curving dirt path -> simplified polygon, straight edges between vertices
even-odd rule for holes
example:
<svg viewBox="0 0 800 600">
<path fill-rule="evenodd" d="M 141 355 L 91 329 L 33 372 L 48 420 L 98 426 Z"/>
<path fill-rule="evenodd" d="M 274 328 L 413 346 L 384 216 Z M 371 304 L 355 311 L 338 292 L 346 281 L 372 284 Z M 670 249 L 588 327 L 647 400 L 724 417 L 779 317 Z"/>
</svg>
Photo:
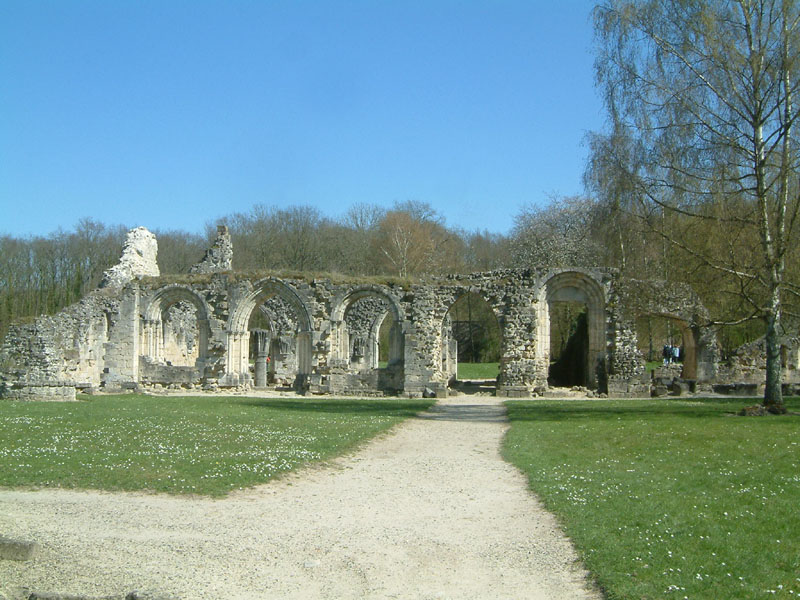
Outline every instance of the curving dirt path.
<svg viewBox="0 0 800 600">
<path fill-rule="evenodd" d="M 500 459 L 499 444 L 507 426 L 503 407 L 494 398 L 468 396 L 449 399 L 371 442 L 355 454 L 221 500 L 124 493 L 120 494 L 76 491 L 0 491 L 0 531 L 7 536 L 40 541 L 40 555 L 30 562 L 0 561 L 0 596 L 21 585 L 37 591 L 94 596 L 118 594 L 137 589 L 188 600 L 195 598 L 459 598 L 600 599 L 600 594 L 590 589 L 571 546 L 551 517 L 527 490 L 523 475 Z"/>
</svg>

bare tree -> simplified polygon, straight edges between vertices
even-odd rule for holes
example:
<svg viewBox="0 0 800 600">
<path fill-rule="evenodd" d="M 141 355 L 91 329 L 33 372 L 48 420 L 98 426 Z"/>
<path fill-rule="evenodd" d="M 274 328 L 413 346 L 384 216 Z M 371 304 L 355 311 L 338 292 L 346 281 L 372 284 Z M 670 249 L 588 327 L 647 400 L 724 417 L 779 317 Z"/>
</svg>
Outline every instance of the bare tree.
<svg viewBox="0 0 800 600">
<path fill-rule="evenodd" d="M 219 223 L 226 223 L 229 228 L 234 249 L 234 268 L 241 271 L 256 270 L 262 270 L 276 268 L 277 264 L 279 245 L 277 233 L 279 225 L 274 215 L 274 208 L 261 204 L 256 204 L 248 213 L 235 213 L 227 217 L 219 219 Z"/>
<path fill-rule="evenodd" d="M 787 289 L 798 290 L 785 280 L 787 255 L 798 212 L 798 149 L 795 129 L 800 43 L 799 35 L 800 7 L 790 0 L 647 0 L 608 0 L 594 11 L 599 50 L 596 65 L 613 129 L 624 133 L 632 145 L 632 153 L 618 162 L 650 226 L 704 269 L 715 271 L 733 281 L 749 310 L 741 319 L 757 318 L 763 320 L 767 352 L 765 406 L 773 412 L 783 412 L 779 337 L 782 331 L 783 301 Z M 686 231 L 686 226 L 696 228 L 696 235 Z M 702 233 L 722 232 L 713 238 Z M 750 251 L 753 241 L 759 250 Z"/>
<path fill-rule="evenodd" d="M 463 263 L 463 241 L 459 235 L 445 226 L 443 218 L 427 203 L 415 201 L 396 203 L 393 209 L 385 214 L 378 227 L 374 243 L 375 252 L 381 259 L 381 270 L 404 277 L 422 274 L 432 274 L 461 271 Z"/>
<path fill-rule="evenodd" d="M 374 249 L 380 224 L 386 213 L 385 209 L 376 205 L 362 203 L 358 203 L 351 206 L 343 217 L 336 225 L 329 239 L 331 250 L 327 256 L 334 261 L 332 270 L 354 275 L 372 275 L 379 272 L 379 264 Z"/>
<path fill-rule="evenodd" d="M 213 238 L 177 230 L 155 230 L 158 246 L 158 261 L 161 274 L 187 273 L 192 266 L 201 261 L 206 250 L 212 242 Z"/>
<path fill-rule="evenodd" d="M 308 206 L 291 206 L 284 209 L 276 210 L 274 216 L 278 223 L 279 252 L 281 257 L 280 267 L 303 271 L 324 270 L 323 258 L 325 251 L 319 233 L 327 221 L 316 208 Z"/>
<path fill-rule="evenodd" d="M 349 208 L 342 221 L 343 225 L 358 232 L 374 232 L 385 215 L 386 210 L 379 206 L 365 203 L 356 203 Z"/>
<path fill-rule="evenodd" d="M 120 256 L 125 230 L 121 227 L 108 227 L 90 219 L 80 219 L 73 232 L 58 230 L 48 235 L 21 239 L 8 236 L 0 236 L 0 339 L 4 335 L 10 322 L 17 318 L 52 313 L 79 299 L 86 293 L 97 286 L 104 270 L 113 265 Z"/>
<path fill-rule="evenodd" d="M 471 272 L 495 270 L 512 266 L 510 239 L 505 235 L 476 230 L 471 233 L 460 231 L 460 237 L 464 240 L 465 248 L 465 254 L 464 258 L 466 269 Z"/>
</svg>

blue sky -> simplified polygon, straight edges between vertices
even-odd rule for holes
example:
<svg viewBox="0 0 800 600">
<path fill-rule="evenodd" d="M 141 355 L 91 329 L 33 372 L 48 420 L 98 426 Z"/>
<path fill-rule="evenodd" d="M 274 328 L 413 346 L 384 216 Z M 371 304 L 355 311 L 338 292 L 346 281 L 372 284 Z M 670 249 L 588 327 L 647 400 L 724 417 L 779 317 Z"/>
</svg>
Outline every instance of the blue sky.
<svg viewBox="0 0 800 600">
<path fill-rule="evenodd" d="M 522 205 L 545 202 L 549 194 L 579 194 L 586 155 L 585 133 L 603 127 L 602 104 L 593 86 L 591 9 L 594 2 L 578 0 L 394 1 L 96 0 L 2 0 L 0 8 L 0 234 L 33 235 L 70 228 L 85 215 L 109 224 L 202 232 L 206 223 L 232 212 L 249 210 L 254 204 L 317 206 L 326 216 L 339 217 L 355 202 L 391 206 L 395 201 L 418 200 L 432 204 L 451 226 L 507 233 Z"/>
</svg>

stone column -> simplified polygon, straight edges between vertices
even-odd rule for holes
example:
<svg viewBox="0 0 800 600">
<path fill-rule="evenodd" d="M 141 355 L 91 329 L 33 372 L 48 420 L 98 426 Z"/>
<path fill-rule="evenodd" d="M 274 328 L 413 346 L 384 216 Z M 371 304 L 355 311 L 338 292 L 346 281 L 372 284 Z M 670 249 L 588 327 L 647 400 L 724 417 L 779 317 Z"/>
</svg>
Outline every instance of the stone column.
<svg viewBox="0 0 800 600">
<path fill-rule="evenodd" d="M 245 331 L 227 331 L 226 355 L 226 370 L 224 379 L 225 385 L 239 385 L 249 380 L 248 350 L 249 332 Z"/>
<path fill-rule="evenodd" d="M 143 345 L 143 350 L 146 354 L 148 356 L 154 359 L 157 358 L 157 334 L 156 327 L 157 321 L 153 320 L 144 320 L 142 329 Z"/>
<path fill-rule="evenodd" d="M 497 396 L 508 397 L 529 397 L 536 386 L 545 386 L 547 382 L 547 354 L 541 355 L 549 343 L 542 341 L 542 336 L 549 340 L 549 320 L 534 300 L 533 293 L 529 288 L 508 286 L 505 296 L 506 306 L 498 322 L 502 331 L 502 350 L 500 374 L 497 383 Z"/>
<path fill-rule="evenodd" d="M 162 320 L 156 320 L 153 325 L 153 339 L 154 343 L 152 356 L 156 359 L 161 360 L 164 355 L 164 329 Z"/>
<path fill-rule="evenodd" d="M 254 330 L 257 347 L 257 353 L 255 363 L 255 387 L 267 387 L 267 359 L 269 351 L 270 336 L 268 331 L 262 330 Z"/>
</svg>

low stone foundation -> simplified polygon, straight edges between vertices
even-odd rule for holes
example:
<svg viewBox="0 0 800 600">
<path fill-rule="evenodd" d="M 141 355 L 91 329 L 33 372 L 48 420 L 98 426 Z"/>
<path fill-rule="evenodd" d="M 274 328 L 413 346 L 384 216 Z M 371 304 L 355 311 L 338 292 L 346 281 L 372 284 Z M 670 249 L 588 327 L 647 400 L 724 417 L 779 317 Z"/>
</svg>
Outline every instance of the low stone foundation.
<svg viewBox="0 0 800 600">
<path fill-rule="evenodd" d="M 740 383 L 716 384 L 712 386 L 713 392 L 719 394 L 744 397 L 756 397 L 760 395 L 761 391 L 761 386 L 757 383 L 746 383 L 738 382 Z"/>
<path fill-rule="evenodd" d="M 71 402 L 76 401 L 76 385 L 73 383 L 57 382 L 39 382 L 35 383 L 15 383 L 5 388 L 4 397 L 14 400 L 25 401 L 38 401 Z"/>
<path fill-rule="evenodd" d="M 193 386 L 201 383 L 203 374 L 200 368 L 188 366 L 176 366 L 154 363 L 147 357 L 140 357 L 140 365 L 139 370 L 140 382 L 145 385 L 159 384 L 166 387 L 176 384 L 183 387 Z"/>
</svg>

